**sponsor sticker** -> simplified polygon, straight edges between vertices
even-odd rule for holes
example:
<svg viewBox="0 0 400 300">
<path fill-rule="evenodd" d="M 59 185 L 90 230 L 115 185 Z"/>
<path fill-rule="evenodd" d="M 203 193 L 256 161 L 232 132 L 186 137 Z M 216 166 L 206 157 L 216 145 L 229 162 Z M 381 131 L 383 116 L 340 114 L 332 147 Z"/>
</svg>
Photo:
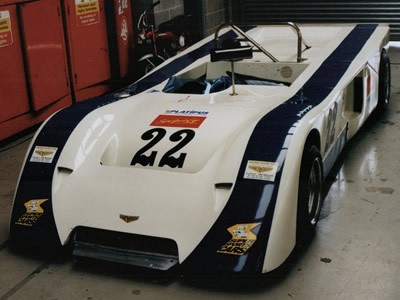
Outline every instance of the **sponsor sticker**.
<svg viewBox="0 0 400 300">
<path fill-rule="evenodd" d="M 58 148 L 54 147 L 38 146 L 36 146 L 30 160 L 30 162 L 47 163 L 52 163 L 53 160 Z"/>
<path fill-rule="evenodd" d="M 98 0 L 75 0 L 76 18 L 78 27 L 82 26 L 86 26 L 96 24 L 100 22 L 99 4 Z"/>
<path fill-rule="evenodd" d="M 219 253 L 235 255 L 244 255 L 250 248 L 254 244 L 257 239 L 257 236 L 251 230 L 256 227 L 262 223 L 251 223 L 249 224 L 237 224 L 228 228 L 228 230 L 232 236 L 232 239 L 223 245 L 217 252 Z"/>
<path fill-rule="evenodd" d="M 0 11 L 0 47 L 3 47 L 8 46 L 13 44 L 13 40 L 11 28 L 11 23 L 10 14 L 8 10 L 4 11 Z"/>
<path fill-rule="evenodd" d="M 164 113 L 164 115 L 176 115 L 193 116 L 206 116 L 210 113 L 208 111 L 192 110 L 180 110 L 172 109 L 170 110 L 166 110 Z"/>
<path fill-rule="evenodd" d="M 43 208 L 41 206 L 44 202 L 48 200 L 49 199 L 36 199 L 28 201 L 24 204 L 26 211 L 15 223 L 15 224 L 25 226 L 33 226 L 41 216 L 44 212 Z"/>
<path fill-rule="evenodd" d="M 191 128 L 199 128 L 200 126 L 206 118 L 207 117 L 199 116 L 191 116 L 169 115 L 160 115 L 149 125 L 152 126 L 170 127 Z"/>
<path fill-rule="evenodd" d="M 245 172 L 244 177 L 246 179 L 250 179 L 268 181 L 274 182 L 275 178 L 278 168 L 278 163 L 274 162 L 254 161 L 248 161 Z"/>
</svg>

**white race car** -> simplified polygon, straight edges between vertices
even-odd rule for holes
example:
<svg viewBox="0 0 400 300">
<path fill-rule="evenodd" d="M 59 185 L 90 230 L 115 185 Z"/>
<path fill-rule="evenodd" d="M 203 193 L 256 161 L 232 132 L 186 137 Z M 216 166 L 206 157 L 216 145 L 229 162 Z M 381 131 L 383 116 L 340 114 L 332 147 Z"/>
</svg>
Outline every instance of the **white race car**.
<svg viewBox="0 0 400 300">
<path fill-rule="evenodd" d="M 10 223 L 10 237 L 20 245 L 57 246 L 71 247 L 74 255 L 107 260 L 166 271 L 176 265 L 196 271 L 260 274 L 274 270 L 284 263 L 295 248 L 311 236 L 318 220 L 322 203 L 321 185 L 347 141 L 357 132 L 371 113 L 384 110 L 388 104 L 390 92 L 390 64 L 387 53 L 389 30 L 387 25 L 298 25 L 290 23 L 264 26 L 222 26 L 215 36 L 203 40 L 157 68 L 139 81 L 116 93 L 86 101 L 57 112 L 42 125 L 33 139 L 18 183 Z"/>
</svg>

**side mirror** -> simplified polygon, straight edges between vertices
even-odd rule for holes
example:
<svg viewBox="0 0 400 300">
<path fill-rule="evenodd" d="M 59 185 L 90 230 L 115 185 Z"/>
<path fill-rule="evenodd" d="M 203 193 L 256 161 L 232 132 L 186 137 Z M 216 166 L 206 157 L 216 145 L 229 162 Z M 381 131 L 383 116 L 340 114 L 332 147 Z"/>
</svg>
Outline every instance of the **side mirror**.
<svg viewBox="0 0 400 300">
<path fill-rule="evenodd" d="M 211 50 L 210 53 L 211 58 L 211 62 L 224 61 L 238 61 L 244 59 L 249 59 L 253 57 L 252 52 L 252 46 L 241 46 L 239 41 L 235 40 L 225 40 L 222 44 L 221 48 L 216 48 Z"/>
<path fill-rule="evenodd" d="M 237 95 L 235 89 L 235 81 L 234 62 L 245 59 L 249 59 L 253 57 L 252 52 L 252 46 L 241 46 L 240 41 L 233 39 L 229 39 L 223 41 L 220 48 L 212 49 L 210 52 L 210 56 L 211 62 L 224 61 L 231 61 L 231 69 L 232 77 L 231 75 L 232 83 L 232 91 L 231 96 Z"/>
</svg>

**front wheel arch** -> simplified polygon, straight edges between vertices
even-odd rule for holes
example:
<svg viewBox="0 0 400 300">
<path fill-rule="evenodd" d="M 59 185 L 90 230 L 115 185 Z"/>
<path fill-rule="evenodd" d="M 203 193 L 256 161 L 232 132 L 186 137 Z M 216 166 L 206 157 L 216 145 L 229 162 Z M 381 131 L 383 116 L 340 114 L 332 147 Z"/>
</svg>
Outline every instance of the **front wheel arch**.
<svg viewBox="0 0 400 300">
<path fill-rule="evenodd" d="M 323 121 L 313 123 L 318 126 L 311 126 L 306 122 L 302 122 L 303 126 L 299 126 L 296 133 L 293 137 L 287 153 L 282 171 L 279 191 L 272 221 L 263 267 L 263 273 L 270 272 L 278 268 L 286 262 L 290 263 L 289 259 L 296 249 L 296 245 L 300 245 L 298 238 L 297 230 L 299 227 L 297 224 L 297 212 L 299 179 L 303 149 L 314 146 L 320 151 L 321 143 L 321 136 L 319 126 Z"/>
</svg>

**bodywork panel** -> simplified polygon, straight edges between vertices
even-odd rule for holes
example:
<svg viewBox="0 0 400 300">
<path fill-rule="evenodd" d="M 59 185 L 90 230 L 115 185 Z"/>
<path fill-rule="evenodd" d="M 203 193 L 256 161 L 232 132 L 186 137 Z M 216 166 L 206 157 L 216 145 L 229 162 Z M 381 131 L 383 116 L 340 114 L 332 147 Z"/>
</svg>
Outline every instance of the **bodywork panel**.
<svg viewBox="0 0 400 300">
<path fill-rule="evenodd" d="M 299 170 L 305 141 L 312 129 L 319 133 L 321 150 L 326 175 L 347 140 L 348 122 L 345 115 L 335 115 L 338 126 L 333 128 L 328 121 L 333 113 L 343 112 L 346 86 L 370 64 L 385 44 L 386 26 L 365 25 L 329 27 L 337 36 L 328 48 L 318 42 L 318 31 L 315 38 L 316 49 L 325 49 L 304 64 L 286 86 L 269 87 L 239 86 L 239 96 L 231 97 L 228 91 L 207 95 L 194 95 L 168 94 L 161 92 L 168 79 L 175 74 L 200 74 L 213 43 L 211 39 L 204 41 L 124 90 L 110 95 L 89 100 L 57 113 L 42 126 L 29 151 L 16 193 L 10 224 L 10 233 L 14 239 L 38 244 L 65 245 L 73 238 L 80 250 L 99 256 L 110 254 L 96 254 L 96 244 L 85 243 L 70 235 L 78 228 L 90 228 L 126 234 L 139 235 L 176 242 L 177 251 L 160 255 L 191 268 L 228 272 L 260 273 L 270 271 L 283 263 L 295 246 L 297 194 Z M 376 93 L 372 87 L 372 99 L 352 130 L 356 132 L 376 104 Z M 133 249 L 133 264 L 139 265 L 137 257 L 146 259 L 149 249 Z M 276 64 L 277 69 L 268 71 L 286 77 L 290 69 L 283 71 L 284 65 Z M 257 28 L 245 27 L 255 38 L 263 32 Z M 227 31 L 223 37 L 236 37 L 232 31 Z M 208 74 L 216 74 L 215 70 L 207 69 Z M 242 65 L 242 71 L 250 67 Z M 286 47 L 282 51 L 286 56 Z"/>
</svg>

